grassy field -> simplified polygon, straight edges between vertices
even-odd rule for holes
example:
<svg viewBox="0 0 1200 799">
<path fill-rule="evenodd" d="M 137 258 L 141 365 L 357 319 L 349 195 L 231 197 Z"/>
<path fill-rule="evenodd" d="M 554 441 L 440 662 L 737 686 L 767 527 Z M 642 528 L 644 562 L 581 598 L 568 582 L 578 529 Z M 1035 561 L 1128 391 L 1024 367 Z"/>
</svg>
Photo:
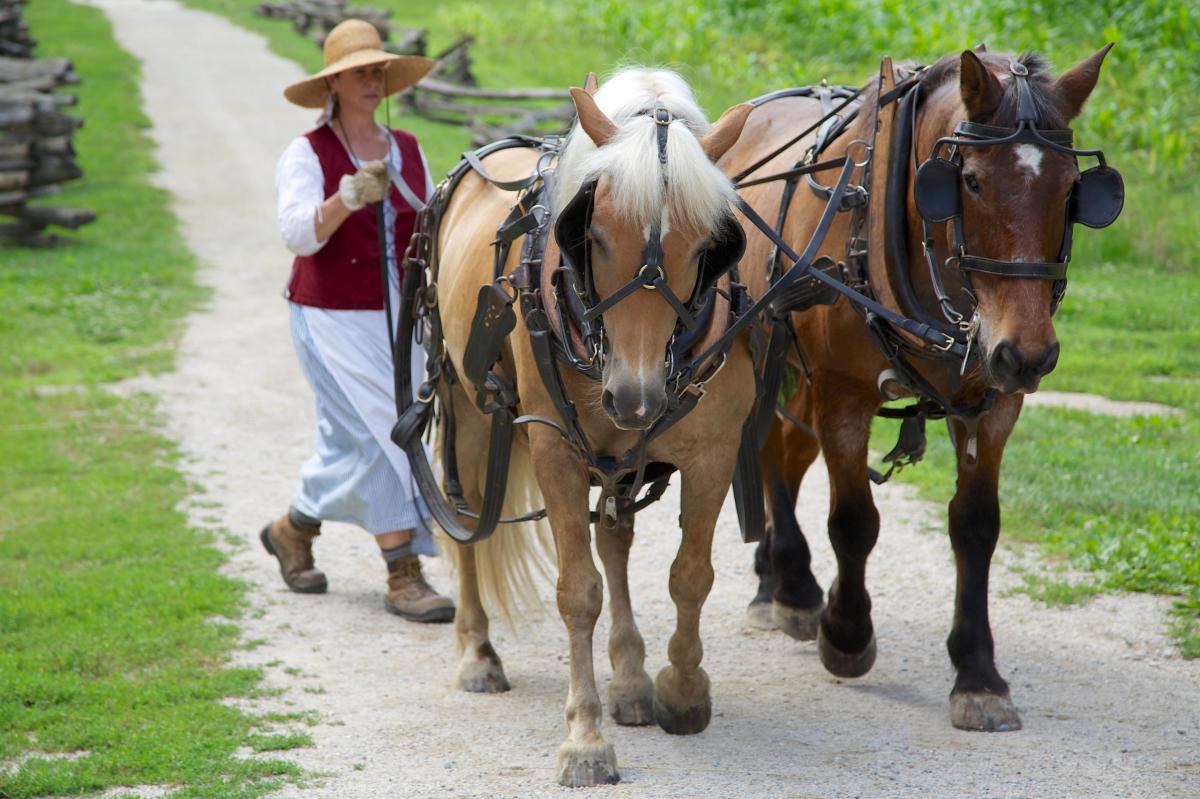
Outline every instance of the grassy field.
<svg viewBox="0 0 1200 799">
<path fill-rule="evenodd" d="M 78 112 L 88 120 L 75 142 L 86 176 L 53 202 L 99 210 L 99 221 L 81 230 L 71 245 L 52 250 L 0 249 L 0 491 L 7 501 L 0 536 L 0 797 L 83 795 L 118 786 L 161 784 L 179 786 L 178 797 L 251 797 L 299 773 L 290 762 L 234 756 L 242 746 L 262 752 L 305 742 L 287 718 L 254 718 L 223 703 L 224 698 L 254 695 L 260 674 L 227 665 L 239 635 L 233 623 L 242 606 L 242 587 L 217 573 L 222 561 L 210 534 L 189 528 L 182 506 L 191 489 L 175 466 L 177 452 L 157 428 L 155 409 L 144 399 L 119 400 L 102 386 L 111 381 L 171 367 L 181 315 L 204 298 L 192 280 L 194 264 L 178 233 L 164 193 L 148 184 L 153 167 L 138 97 L 136 62 L 117 47 L 101 12 L 58 0 L 41 0 L 24 11 L 43 56 L 71 57 L 82 80 Z"/>
</svg>

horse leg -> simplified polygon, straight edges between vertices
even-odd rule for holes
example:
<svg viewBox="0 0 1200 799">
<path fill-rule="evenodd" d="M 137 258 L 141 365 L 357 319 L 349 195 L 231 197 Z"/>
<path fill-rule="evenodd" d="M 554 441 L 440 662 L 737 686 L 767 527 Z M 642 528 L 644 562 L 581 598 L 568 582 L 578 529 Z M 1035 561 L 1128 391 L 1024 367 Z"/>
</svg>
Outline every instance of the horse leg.
<svg viewBox="0 0 1200 799">
<path fill-rule="evenodd" d="M 821 614 L 818 635 L 818 649 L 822 663 L 830 673 L 843 678 L 859 677 L 867 673 L 875 662 L 876 646 L 870 613 L 871 603 L 865 584 L 866 560 L 878 537 L 879 516 L 873 500 L 866 468 L 870 425 L 877 403 L 874 397 L 857 393 L 842 386 L 829 386 L 817 396 L 817 430 L 829 472 L 831 496 L 828 532 L 838 565 L 838 575 L 829 590 L 828 605 Z"/>
<path fill-rule="evenodd" d="M 605 530 L 596 525 L 596 546 L 605 571 L 608 583 L 612 624 L 608 647 L 613 673 L 608 695 L 611 715 L 618 724 L 633 726 L 647 725 L 654 722 L 653 705 L 654 685 L 644 668 L 645 652 L 644 642 L 634 620 L 628 584 L 628 558 L 634 535 L 633 514 L 620 516 L 614 530 Z"/>
<path fill-rule="evenodd" d="M 455 679 L 456 686 L 463 691 L 482 693 L 501 693 L 510 689 L 501 661 L 489 639 L 489 619 L 481 601 L 476 561 L 477 545 L 450 544 L 454 549 L 449 553 L 454 560 L 459 582 L 459 605 L 455 617 L 456 639 L 460 658 Z M 458 428 L 455 442 L 460 465 L 486 460 L 486 455 L 481 457 L 477 448 L 478 442 L 488 440 L 486 427 L 460 386 L 456 383 L 450 392 Z M 460 474 L 464 497 L 470 507 L 478 508 L 483 503 L 478 476 L 475 469 L 463 469 Z M 459 522 L 473 530 L 474 520 L 460 515 Z"/>
<path fill-rule="evenodd" d="M 681 504 L 681 544 L 670 570 L 669 589 L 677 610 L 677 623 L 668 645 L 669 665 L 660 670 L 655 682 L 655 716 L 660 726 L 669 734 L 691 734 L 703 731 L 709 725 L 712 710 L 709 678 L 700 665 L 703 649 L 699 631 L 700 612 L 713 583 L 714 574 L 711 562 L 711 545 L 716 519 L 727 492 L 728 476 L 734 466 L 731 460 L 725 473 L 726 481 L 724 485 L 686 473 L 683 478 Z M 720 470 L 705 466 L 706 477 Z"/>
<path fill-rule="evenodd" d="M 780 629 L 793 638 L 806 641 L 816 639 L 819 615 L 824 606 L 824 593 L 811 571 L 811 555 L 807 542 L 795 517 L 795 507 L 802 478 L 821 451 L 811 431 L 811 406 L 808 389 L 802 386 L 788 401 L 787 410 L 810 426 L 808 431 L 787 421 L 774 420 L 762 453 L 762 463 L 768 510 L 767 534 L 755 550 L 755 571 L 759 578 L 759 588 L 747 611 L 749 624 L 760 629 Z"/>
<path fill-rule="evenodd" d="M 456 563 L 459 580 L 459 606 L 455 619 L 455 627 L 460 657 L 456 677 L 456 686 L 464 691 L 483 693 L 501 693 L 510 689 L 500 658 L 489 640 L 489 619 L 481 603 L 475 559 L 476 551 L 474 545 L 455 545 L 461 547 Z M 473 507 L 479 507 L 477 499 Z"/>
<path fill-rule="evenodd" d="M 771 541 L 774 535 L 771 523 L 768 522 L 764 537 L 756 546 L 754 556 L 754 570 L 758 580 L 758 587 L 755 595 L 747 606 L 746 622 L 751 627 L 762 630 L 773 630 L 778 628 L 773 609 L 773 597 L 778 584 L 778 578 L 771 569 L 770 552 Z"/>
<path fill-rule="evenodd" d="M 617 783 L 619 778 L 614 748 L 601 734 L 602 708 L 595 681 L 593 657 L 593 634 L 603 604 L 603 582 L 592 557 L 588 505 L 589 479 L 579 462 L 554 431 L 530 430 L 534 466 L 539 484 L 554 489 L 542 491 L 556 546 L 559 574 L 557 585 L 557 605 L 568 634 L 569 662 L 569 685 L 565 714 L 568 734 L 558 751 L 558 782 L 568 788 Z"/>
<path fill-rule="evenodd" d="M 816 639 L 820 614 L 824 606 L 824 594 L 811 569 L 811 553 L 795 514 L 795 507 L 802 479 L 821 450 L 812 432 L 811 390 L 802 385 L 788 403 L 788 411 L 811 426 L 808 431 L 789 422 L 778 423 L 783 457 L 780 470 L 768 469 L 764 471 L 773 534 L 770 546 L 771 567 L 779 582 L 772 597 L 774 617 L 779 628 L 794 639 L 808 641 Z"/>
<path fill-rule="evenodd" d="M 1000 525 L 998 478 L 1004 447 L 1019 412 L 1019 403 L 997 402 L 997 406 L 981 418 L 977 435 L 978 458 L 972 466 L 964 456 L 968 438 L 967 430 L 955 420 L 955 436 L 959 459 L 957 488 L 949 506 L 949 530 L 955 558 L 957 576 L 954 619 L 947 645 L 957 676 L 951 694 L 950 716 L 953 726 L 961 729 L 981 731 L 1013 731 L 1021 728 L 1020 717 L 1011 700 L 1007 682 L 999 675 L 994 662 L 994 644 L 989 622 L 988 593 L 990 562 L 998 540 Z"/>
</svg>

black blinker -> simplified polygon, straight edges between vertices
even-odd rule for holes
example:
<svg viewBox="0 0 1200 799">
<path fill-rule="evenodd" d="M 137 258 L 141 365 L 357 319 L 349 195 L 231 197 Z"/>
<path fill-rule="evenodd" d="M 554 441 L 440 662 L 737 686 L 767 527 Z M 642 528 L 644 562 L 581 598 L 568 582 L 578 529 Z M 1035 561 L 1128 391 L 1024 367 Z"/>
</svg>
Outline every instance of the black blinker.
<svg viewBox="0 0 1200 799">
<path fill-rule="evenodd" d="M 1100 165 L 1084 171 L 1080 176 L 1073 190 L 1072 203 L 1072 221 L 1094 228 L 1103 228 L 1112 224 L 1121 213 L 1125 197 L 1123 179 L 1118 171 L 1106 165 Z"/>
<path fill-rule="evenodd" d="M 695 292 L 703 292 L 711 288 L 718 278 L 738 263 L 744 251 L 746 242 L 745 235 L 741 226 L 731 219 L 725 219 L 712 247 L 708 248 L 700 257 L 699 273 Z"/>
<path fill-rule="evenodd" d="M 959 185 L 960 181 L 960 170 L 956 164 L 948 160 L 940 158 L 931 158 L 921 165 L 917 172 L 914 185 L 914 198 L 918 211 L 924 219 L 932 223 L 945 222 L 958 214 L 960 207 Z"/>
<path fill-rule="evenodd" d="M 559 216 L 555 224 L 555 238 L 564 257 L 582 274 L 586 266 L 587 228 L 590 222 L 595 184 L 585 184 L 568 204 Z"/>
</svg>

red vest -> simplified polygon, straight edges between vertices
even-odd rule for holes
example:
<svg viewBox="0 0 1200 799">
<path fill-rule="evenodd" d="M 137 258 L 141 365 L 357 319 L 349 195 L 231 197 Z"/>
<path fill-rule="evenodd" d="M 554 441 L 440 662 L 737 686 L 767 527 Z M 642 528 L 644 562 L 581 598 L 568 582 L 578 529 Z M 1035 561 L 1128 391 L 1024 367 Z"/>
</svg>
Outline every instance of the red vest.
<svg viewBox="0 0 1200 799">
<path fill-rule="evenodd" d="M 352 213 L 313 256 L 296 256 L 285 296 L 293 303 L 330 309 L 349 310 L 382 310 L 384 301 L 375 205 L 369 205 Z M 344 147 L 328 124 L 305 134 L 320 162 L 324 178 L 324 197 L 337 193 L 341 176 L 357 171 Z M 406 131 L 392 130 L 401 156 L 401 176 L 417 196 L 426 199 L 426 176 L 416 138 Z M 403 258 L 413 231 L 416 213 L 393 185 L 390 189 L 390 201 L 396 211 L 395 236 L 397 263 L 403 268 Z"/>
</svg>

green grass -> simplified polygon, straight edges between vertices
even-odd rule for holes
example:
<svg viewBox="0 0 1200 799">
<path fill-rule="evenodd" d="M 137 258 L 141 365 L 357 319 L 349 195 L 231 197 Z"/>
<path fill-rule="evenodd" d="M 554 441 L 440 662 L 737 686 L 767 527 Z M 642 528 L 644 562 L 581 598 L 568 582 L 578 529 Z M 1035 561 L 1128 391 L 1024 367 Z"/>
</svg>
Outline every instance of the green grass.
<svg viewBox="0 0 1200 799">
<path fill-rule="evenodd" d="M 71 245 L 51 250 L 0 249 L 0 492 L 6 498 L 0 536 L 0 760 L 20 766 L 0 769 L 0 797 L 77 796 L 117 786 L 172 784 L 178 797 L 251 797 L 300 775 L 295 765 L 276 759 L 235 757 L 240 746 L 266 751 L 306 744 L 303 733 L 259 730 L 263 722 L 223 703 L 224 698 L 252 696 L 261 677 L 256 670 L 230 667 L 243 588 L 217 571 L 223 561 L 210 533 L 190 528 L 181 507 L 191 489 L 177 467 L 177 451 L 157 430 L 156 411 L 147 398 L 118 399 L 102 387 L 106 382 L 170 367 L 181 316 L 205 297 L 192 280 L 194 265 L 167 206 L 168 196 L 148 183 L 154 167 L 137 94 L 138 65 L 115 45 L 108 23 L 98 10 L 57 0 L 41 0 L 24 10 L 42 56 L 70 57 L 83 80 L 78 111 L 88 122 L 74 141 L 86 175 L 52 202 L 98 209 L 100 220 L 75 234 Z"/>
</svg>

